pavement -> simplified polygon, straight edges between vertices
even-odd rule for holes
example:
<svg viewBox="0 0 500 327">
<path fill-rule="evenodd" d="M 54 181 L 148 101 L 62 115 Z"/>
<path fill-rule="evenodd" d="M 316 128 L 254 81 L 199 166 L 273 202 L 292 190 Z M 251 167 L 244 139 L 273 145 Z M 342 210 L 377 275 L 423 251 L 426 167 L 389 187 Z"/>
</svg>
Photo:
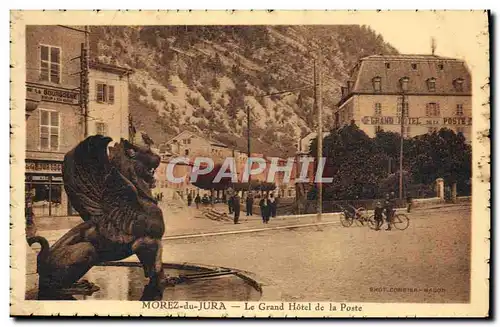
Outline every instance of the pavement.
<svg viewBox="0 0 500 327">
<path fill-rule="evenodd" d="M 165 207 L 163 209 L 166 226 L 165 239 L 188 237 L 199 235 L 238 233 L 244 231 L 251 232 L 290 226 L 306 227 L 311 224 L 317 224 L 317 214 L 279 216 L 272 218 L 269 224 L 263 224 L 260 216 L 256 215 L 247 217 L 245 212 L 242 211 L 240 215 L 240 224 L 235 224 L 231 221 L 216 221 L 205 218 L 200 218 L 200 211 L 192 207 L 185 208 Z M 36 233 L 48 239 L 50 243 L 54 242 L 67 232 L 68 230 L 82 222 L 81 218 L 77 216 L 69 217 L 49 217 L 35 218 Z M 467 202 L 466 204 L 443 204 L 421 207 L 413 209 L 413 212 L 419 212 L 446 208 L 470 206 Z M 340 225 L 339 214 L 335 213 L 323 213 L 321 221 L 322 224 L 329 224 Z M 226 206 L 220 206 L 216 208 L 223 211 Z M 397 209 L 401 212 L 405 212 L 405 209 Z"/>
<path fill-rule="evenodd" d="M 163 262 L 192 263 L 202 265 L 228 267 L 250 272 L 259 280 L 266 281 L 262 300 L 271 301 L 424 302 L 457 303 L 468 302 L 470 297 L 470 268 L 471 206 L 462 205 L 444 205 L 416 209 L 408 215 L 410 219 L 409 228 L 403 231 L 375 231 L 363 226 L 342 227 L 337 215 L 324 214 L 321 227 L 314 224 L 316 215 L 277 217 L 265 226 L 258 218 L 246 220 L 242 215 L 242 224 L 235 225 L 229 222 L 220 222 L 199 218 L 186 219 L 184 227 L 169 223 L 167 216 L 167 234 L 164 240 Z M 36 249 L 33 245 L 33 251 L 28 251 L 28 283 L 36 283 Z M 48 237 L 51 243 L 67 230 L 39 230 L 38 234 Z M 137 257 L 133 256 L 126 261 L 137 261 Z"/>
<path fill-rule="evenodd" d="M 280 298 L 267 297 L 265 291 L 262 300 L 271 301 L 393 302 L 458 303 L 468 302 L 470 297 L 470 259 L 471 213 L 470 206 L 453 206 L 445 208 L 416 211 L 410 215 L 410 227 L 403 231 L 375 231 L 365 227 L 353 227 L 345 228 L 334 224 L 320 228 L 310 227 L 263 231 L 258 233 L 220 235 L 216 237 L 202 237 L 164 240 L 163 262 L 185 262 L 234 268 L 249 271 L 270 282 L 270 286 L 280 291 Z"/>
</svg>

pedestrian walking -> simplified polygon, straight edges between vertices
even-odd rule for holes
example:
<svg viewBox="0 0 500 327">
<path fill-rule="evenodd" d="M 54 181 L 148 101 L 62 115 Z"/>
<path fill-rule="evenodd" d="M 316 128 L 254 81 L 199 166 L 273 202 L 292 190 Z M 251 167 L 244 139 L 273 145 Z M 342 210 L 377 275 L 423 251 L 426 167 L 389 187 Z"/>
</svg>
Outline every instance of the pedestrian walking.
<svg viewBox="0 0 500 327">
<path fill-rule="evenodd" d="M 253 214 L 253 203 L 254 201 L 252 192 L 249 192 L 246 199 L 246 216 L 252 216 Z"/>
<path fill-rule="evenodd" d="M 387 222 L 388 226 L 387 226 L 386 230 L 391 230 L 391 226 L 392 218 L 394 207 L 394 199 L 390 194 L 386 194 L 385 203 L 384 201 L 384 206 L 386 217 Z"/>
<path fill-rule="evenodd" d="M 270 193 L 269 198 L 269 213 L 270 217 L 276 218 L 277 208 L 277 203 L 276 198 L 275 198 L 273 193 Z"/>
<path fill-rule="evenodd" d="M 189 207 L 190 207 L 193 199 L 191 193 L 189 193 L 187 197 L 187 202 Z"/>
<path fill-rule="evenodd" d="M 267 197 L 262 197 L 262 198 L 259 203 L 260 208 L 261 212 L 261 216 L 263 221 L 263 223 L 267 224 L 269 220 L 269 203 Z"/>
<path fill-rule="evenodd" d="M 376 206 L 374 212 L 374 217 L 376 225 L 375 231 L 376 230 L 380 230 L 380 228 L 383 223 L 383 213 L 384 209 L 381 202 L 379 201 L 377 201 Z"/>
<path fill-rule="evenodd" d="M 199 193 L 198 193 L 195 198 L 195 200 L 196 208 L 199 209 L 199 206 L 201 202 L 201 197 L 200 199 Z"/>
<path fill-rule="evenodd" d="M 233 214 L 234 202 L 234 196 L 232 195 L 230 195 L 227 203 L 228 205 L 228 210 L 230 215 Z"/>
<path fill-rule="evenodd" d="M 407 212 L 409 213 L 411 212 L 412 204 L 412 198 L 409 193 L 407 196 Z"/>
<path fill-rule="evenodd" d="M 237 192 L 232 198 L 233 198 L 232 202 L 234 214 L 234 224 L 239 224 L 240 208 L 240 198 Z"/>
</svg>

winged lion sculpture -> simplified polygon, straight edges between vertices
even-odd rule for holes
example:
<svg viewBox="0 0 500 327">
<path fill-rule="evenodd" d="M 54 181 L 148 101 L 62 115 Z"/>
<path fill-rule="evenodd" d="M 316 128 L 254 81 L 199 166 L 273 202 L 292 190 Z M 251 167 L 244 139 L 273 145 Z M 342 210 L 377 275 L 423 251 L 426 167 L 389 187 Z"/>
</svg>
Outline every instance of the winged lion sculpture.
<svg viewBox="0 0 500 327">
<path fill-rule="evenodd" d="M 28 239 L 29 244 L 40 243 L 42 247 L 37 260 L 39 279 L 38 299 L 74 299 L 66 290 L 75 288 L 81 278 L 95 265 L 103 262 L 123 259 L 136 254 L 142 264 L 145 276 L 150 279 L 144 290 L 142 300 L 157 300 L 161 298 L 167 280 L 162 269 L 162 248 L 161 239 L 165 231 L 165 227 L 162 212 L 151 192 L 155 185 L 154 173 L 160 162 L 160 157 L 151 151 L 149 147 L 140 146 L 123 139 L 108 150 L 108 145 L 113 139 L 100 135 L 95 135 L 87 138 L 66 154 L 63 163 L 63 177 L 65 189 L 71 204 L 84 221 L 70 230 L 50 247 L 44 237 L 36 236 Z"/>
</svg>

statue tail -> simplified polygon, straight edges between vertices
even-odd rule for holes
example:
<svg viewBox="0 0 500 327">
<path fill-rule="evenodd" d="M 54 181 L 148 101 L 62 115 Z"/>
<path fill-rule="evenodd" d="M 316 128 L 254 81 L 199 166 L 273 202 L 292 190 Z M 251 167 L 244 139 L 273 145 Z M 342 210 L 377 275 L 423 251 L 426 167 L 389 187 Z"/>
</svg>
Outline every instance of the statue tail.
<svg viewBox="0 0 500 327">
<path fill-rule="evenodd" d="M 44 263 L 45 263 L 48 257 L 50 247 L 47 239 L 41 236 L 35 236 L 27 239 L 29 246 L 31 246 L 36 243 L 39 243 L 41 246 L 41 250 L 38 255 L 37 262 L 38 271 L 43 262 Z"/>
</svg>

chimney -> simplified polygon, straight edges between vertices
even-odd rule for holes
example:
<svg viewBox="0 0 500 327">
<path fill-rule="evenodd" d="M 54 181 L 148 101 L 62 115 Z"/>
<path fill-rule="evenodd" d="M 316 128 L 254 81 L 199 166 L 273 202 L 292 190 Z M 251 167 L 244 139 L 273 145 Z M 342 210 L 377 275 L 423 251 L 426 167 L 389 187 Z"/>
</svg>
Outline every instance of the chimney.
<svg viewBox="0 0 500 327">
<path fill-rule="evenodd" d="M 347 87 L 341 87 L 341 98 L 345 98 L 346 97 L 348 93 L 347 92 Z"/>
<path fill-rule="evenodd" d="M 433 36 L 431 39 L 431 52 L 433 56 L 435 55 L 436 47 L 437 47 L 435 38 Z"/>
</svg>

